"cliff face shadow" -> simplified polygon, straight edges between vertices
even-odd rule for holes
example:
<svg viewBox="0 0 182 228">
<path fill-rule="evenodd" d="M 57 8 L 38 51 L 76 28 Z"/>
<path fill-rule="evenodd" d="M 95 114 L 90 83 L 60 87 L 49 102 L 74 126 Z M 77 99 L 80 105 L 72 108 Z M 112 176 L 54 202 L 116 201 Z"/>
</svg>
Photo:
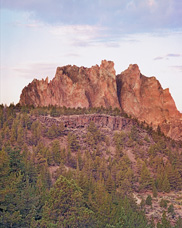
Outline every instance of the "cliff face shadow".
<svg viewBox="0 0 182 228">
<path fill-rule="evenodd" d="M 87 98 L 89 103 L 89 107 L 92 107 L 92 104 L 89 93 L 88 91 L 85 91 L 85 95 Z"/>
<path fill-rule="evenodd" d="M 116 77 L 116 84 L 117 92 L 117 96 L 119 103 L 119 104 L 122 110 L 121 98 L 120 100 L 121 94 L 122 82 L 118 74 Z"/>
</svg>

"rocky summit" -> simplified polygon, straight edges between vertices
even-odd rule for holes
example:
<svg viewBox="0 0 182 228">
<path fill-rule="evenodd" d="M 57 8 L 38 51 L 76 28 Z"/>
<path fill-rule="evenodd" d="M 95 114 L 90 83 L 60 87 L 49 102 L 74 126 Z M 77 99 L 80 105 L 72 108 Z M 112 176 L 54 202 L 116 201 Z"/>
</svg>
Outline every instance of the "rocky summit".
<svg viewBox="0 0 182 228">
<path fill-rule="evenodd" d="M 154 77 L 147 77 L 141 74 L 139 67 L 135 64 L 131 64 L 127 69 L 117 76 L 114 67 L 114 62 L 103 60 L 100 66 L 97 65 L 90 68 L 73 66 L 69 65 L 57 68 L 56 74 L 52 81 L 48 82 L 48 78 L 40 80 L 35 79 L 27 86 L 23 90 L 20 99 L 20 105 L 47 106 L 52 105 L 69 107 L 72 108 L 87 108 L 92 107 L 119 108 L 132 117 L 136 118 L 140 121 L 144 121 L 155 129 L 159 126 L 164 134 L 176 140 L 182 140 L 182 114 L 177 109 L 174 101 L 168 89 L 163 89 L 158 80 Z"/>
<path fill-rule="evenodd" d="M 48 79 L 40 81 L 36 79 L 26 87 L 23 89 L 20 100 L 20 104 L 23 105 L 45 106 L 52 105 L 63 106 L 73 108 L 79 108 L 98 107 L 102 106 L 107 108 L 111 106 L 114 108 L 120 108 L 119 104 L 116 91 L 116 75 L 113 62 L 104 60 L 100 66 L 97 65 L 90 68 L 80 67 L 68 65 L 63 67 L 58 67 L 55 76 L 52 81 L 48 84 Z"/>
<path fill-rule="evenodd" d="M 121 107 L 124 112 L 131 116 L 136 118 L 141 121 L 144 121 L 150 125 L 155 129 L 160 126 L 162 131 L 168 136 L 177 139 L 182 139 L 182 115 L 177 109 L 174 101 L 168 89 L 163 89 L 160 84 L 158 80 L 154 77 L 147 77 L 141 74 L 138 66 L 135 64 L 129 66 L 127 70 L 118 75 L 117 76 L 117 89 L 118 99 Z"/>
</svg>

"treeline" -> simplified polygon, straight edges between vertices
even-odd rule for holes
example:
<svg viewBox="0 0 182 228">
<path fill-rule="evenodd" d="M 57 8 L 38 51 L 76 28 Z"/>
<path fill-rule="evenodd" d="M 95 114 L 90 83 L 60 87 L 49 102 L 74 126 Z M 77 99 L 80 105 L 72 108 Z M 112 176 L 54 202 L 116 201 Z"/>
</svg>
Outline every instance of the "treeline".
<svg viewBox="0 0 182 228">
<path fill-rule="evenodd" d="M 149 205 L 152 200 L 148 199 L 138 206 L 133 198 L 133 191 L 141 191 L 152 190 L 154 198 L 160 191 L 165 192 L 182 190 L 182 156 L 180 152 L 180 145 L 163 137 L 159 130 L 155 132 L 149 127 L 141 127 L 138 122 L 127 132 L 123 131 L 115 133 L 110 137 L 106 135 L 91 122 L 85 132 L 65 132 L 65 127 L 62 123 L 48 127 L 37 120 L 32 120 L 31 116 L 43 115 L 40 110 L 46 111 L 50 116 L 53 110 L 66 110 L 62 108 L 53 107 L 41 108 L 25 107 L 10 105 L 10 107 L 0 107 L 0 213 L 0 227 L 106 227 L 119 228 L 123 227 L 130 228 L 136 227 L 140 228 L 155 227 L 154 220 L 148 221 L 145 216 L 143 209 L 145 204 Z M 160 203 L 164 209 L 163 217 L 156 227 L 177 228 L 182 227 L 181 218 L 177 219 L 176 225 L 172 226 L 167 218 L 166 213 L 171 213 L 175 216 L 172 206 L 164 206 L 165 202 Z M 137 163 L 137 173 L 133 170 L 132 163 L 124 152 L 130 148 L 135 152 Z M 74 109 L 65 109 L 73 114 Z M 110 145 L 115 151 L 110 151 Z M 50 171 L 55 168 L 55 172 Z"/>
<path fill-rule="evenodd" d="M 18 103 L 17 105 L 12 104 L 11 103 L 9 107 L 1 105 L 0 106 L 1 109 L 6 107 L 12 111 L 19 112 L 29 113 L 36 116 L 41 115 L 45 116 L 49 115 L 53 117 L 59 117 L 62 115 L 73 115 L 88 114 L 92 114 L 99 113 L 117 116 L 122 115 L 129 117 L 124 112 L 117 108 L 113 109 L 112 109 L 111 105 L 109 108 L 104 108 L 103 106 L 99 107 L 81 108 L 80 107 L 76 108 L 68 108 L 64 106 L 63 107 L 55 106 L 50 105 L 46 107 L 42 107 L 26 106 L 22 106 Z"/>
</svg>

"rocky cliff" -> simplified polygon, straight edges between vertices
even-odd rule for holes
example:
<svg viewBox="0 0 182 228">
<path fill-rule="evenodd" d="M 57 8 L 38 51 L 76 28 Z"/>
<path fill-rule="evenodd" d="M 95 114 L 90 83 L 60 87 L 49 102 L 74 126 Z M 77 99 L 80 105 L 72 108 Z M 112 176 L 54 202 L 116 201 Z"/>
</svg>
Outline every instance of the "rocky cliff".
<svg viewBox="0 0 182 228">
<path fill-rule="evenodd" d="M 110 106 L 120 108 L 116 92 L 116 79 L 114 67 L 114 62 L 103 60 L 100 66 L 97 65 L 90 68 L 80 67 L 68 65 L 69 66 L 59 67 L 57 69 L 56 74 L 52 81 L 48 84 L 48 79 L 40 81 L 36 79 L 26 87 L 23 90 L 20 99 L 20 104 L 23 105 L 46 106 L 51 105 L 64 106 L 72 108 L 82 107 L 80 108 L 97 107 L 103 106 L 107 108 Z"/>
<path fill-rule="evenodd" d="M 112 131 L 114 130 L 118 130 L 131 129 L 131 128 L 135 123 L 135 121 L 129 118 L 127 118 L 119 116 L 112 116 L 104 114 L 83 114 L 81 115 L 66 115 L 68 116 L 63 115 L 59 117 L 54 118 L 49 116 L 40 116 L 39 118 L 40 122 L 44 124 L 48 127 L 52 126 L 54 123 L 57 127 L 61 123 L 63 123 L 66 128 L 69 129 L 81 129 L 86 128 L 89 126 L 90 122 L 94 122 L 95 126 L 99 128 L 105 128 Z M 37 117 L 32 117 L 32 121 L 33 121 L 37 120 Z"/>
<path fill-rule="evenodd" d="M 182 116 L 177 109 L 174 101 L 168 89 L 163 89 L 160 84 L 158 80 L 154 77 L 147 77 L 141 74 L 138 66 L 136 64 L 128 66 L 129 68 L 117 76 L 117 92 L 120 105 L 125 113 L 134 117 L 141 121 L 144 121 L 149 124 L 153 126 L 154 130 L 159 125 L 164 133 L 168 136 L 177 139 L 182 139 Z"/>
<path fill-rule="evenodd" d="M 102 106 L 106 108 L 112 107 L 113 108 L 119 108 L 129 115 L 141 121 L 144 121 L 155 128 L 159 125 L 164 133 L 168 136 L 178 140 L 182 140 L 182 116 L 177 109 L 174 101 L 168 89 L 163 90 L 158 80 L 154 77 L 147 77 L 141 74 L 139 68 L 136 64 L 130 65 L 128 69 L 116 76 L 114 68 L 114 62 L 103 60 L 100 66 L 97 65 L 90 68 L 80 67 L 70 65 L 57 68 L 56 74 L 52 81 L 48 82 L 48 78 L 45 80 L 35 80 L 23 89 L 20 99 L 20 104 L 23 105 L 46 106 L 51 105 L 64 106 L 72 108 L 82 107 L 80 108 L 97 107 Z"/>
</svg>

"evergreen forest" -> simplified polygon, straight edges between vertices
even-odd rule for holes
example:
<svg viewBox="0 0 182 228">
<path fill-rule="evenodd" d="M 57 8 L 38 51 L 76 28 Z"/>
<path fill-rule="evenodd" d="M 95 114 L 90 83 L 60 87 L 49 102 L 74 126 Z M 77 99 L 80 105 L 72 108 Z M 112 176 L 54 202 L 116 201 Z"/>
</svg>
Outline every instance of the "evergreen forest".
<svg viewBox="0 0 182 228">
<path fill-rule="evenodd" d="M 182 142 L 177 142 L 163 135 L 159 126 L 155 131 L 145 123 L 141 123 L 117 109 L 92 108 L 88 109 L 74 109 L 62 107 L 40 107 L 36 108 L 11 104 L 9 107 L 1 105 L 0 110 L 0 227 L 5 228 L 13 227 L 30 228 L 74 228 L 78 227 L 99 228 L 182 228 Z M 131 120 L 129 125 L 123 130 L 112 130 L 105 127 L 98 127 L 94 121 L 90 121 L 87 126 L 80 128 L 70 128 L 61 120 L 62 116 L 70 116 L 73 115 L 101 115 L 116 116 Z M 50 119 L 50 123 L 41 121 L 43 116 Z"/>
</svg>

